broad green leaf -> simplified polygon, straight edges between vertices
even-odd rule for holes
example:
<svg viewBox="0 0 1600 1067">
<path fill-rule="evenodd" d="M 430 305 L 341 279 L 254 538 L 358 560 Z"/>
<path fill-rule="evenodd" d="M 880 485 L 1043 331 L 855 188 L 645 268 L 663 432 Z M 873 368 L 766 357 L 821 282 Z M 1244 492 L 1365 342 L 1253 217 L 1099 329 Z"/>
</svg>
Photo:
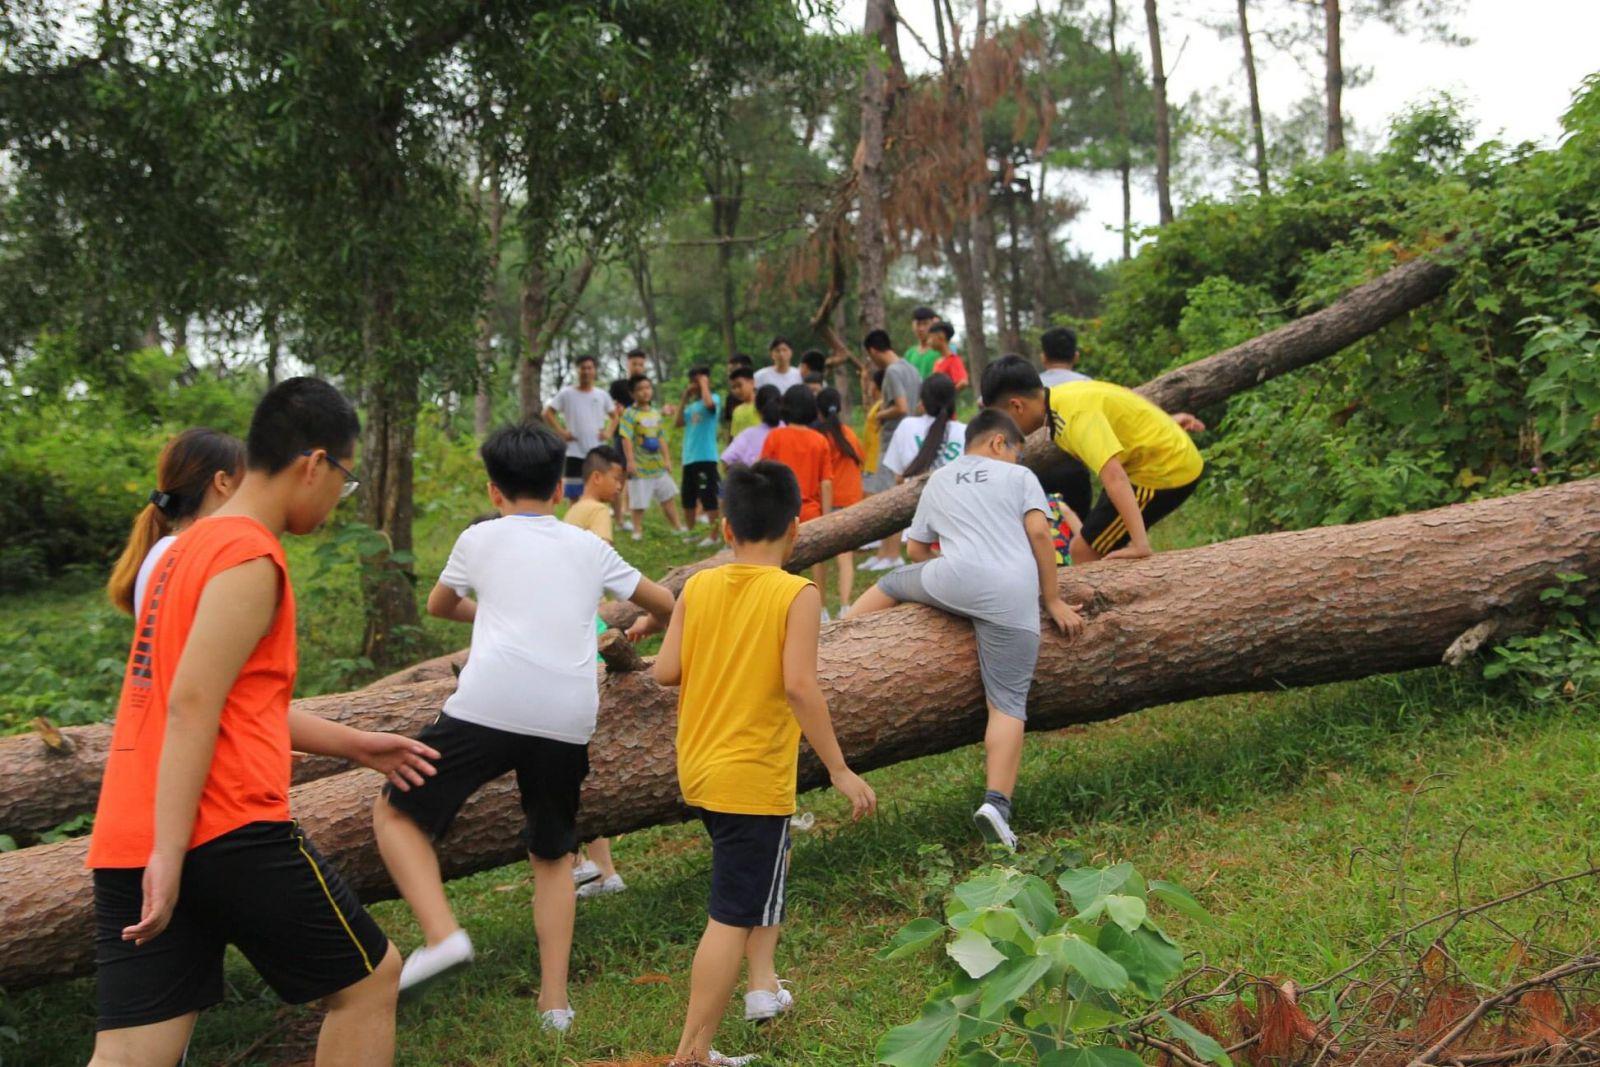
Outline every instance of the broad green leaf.
<svg viewBox="0 0 1600 1067">
<path fill-rule="evenodd" d="M 980 979 L 1005 961 L 1005 957 L 994 947 L 989 938 L 980 933 L 969 930 L 963 932 L 952 942 L 946 946 L 946 951 L 969 976 Z"/>
<path fill-rule="evenodd" d="M 1175 1038 L 1187 1044 L 1201 1058 L 1220 1067 L 1231 1067 L 1231 1060 L 1219 1042 L 1184 1020 L 1166 1011 L 1162 1011 L 1161 1015 L 1170 1034 Z"/>
<path fill-rule="evenodd" d="M 979 1047 L 972 1049 L 958 1057 L 956 1061 L 957 1067 L 995 1067 L 1003 1062 L 992 1052 L 987 1049 Z"/>
<path fill-rule="evenodd" d="M 1186 916 L 1201 921 L 1209 922 L 1212 918 L 1194 896 L 1181 886 L 1162 880 L 1151 880 L 1150 885 L 1150 894 Z"/>
<path fill-rule="evenodd" d="M 1083 979 L 1096 988 L 1104 990 L 1121 990 L 1127 986 L 1130 979 L 1125 968 L 1094 945 L 1078 937 L 1067 937 L 1060 947 L 1061 954 L 1070 965 Z"/>
<path fill-rule="evenodd" d="M 917 1020 L 890 1030 L 879 1041 L 875 1050 L 877 1062 L 898 1067 L 934 1067 L 957 1031 L 958 1019 L 956 1008 L 946 1000 L 926 1005 Z"/>
<path fill-rule="evenodd" d="M 1138 1055 L 1126 1049 L 1095 1045 L 1081 1048 L 1056 1050 L 1042 1055 L 1038 1061 L 1039 1067 L 1148 1067 Z"/>
<path fill-rule="evenodd" d="M 1050 969 L 1051 960 L 1039 957 L 1029 957 L 1021 959 L 1008 961 L 997 968 L 986 978 L 979 1011 L 983 1016 L 989 1016 L 1003 1009 L 1030 991 Z"/>
<path fill-rule="evenodd" d="M 908 924 L 895 934 L 889 945 L 879 952 L 876 958 L 880 960 L 894 960 L 923 950 L 941 937 L 945 929 L 943 925 L 930 918 L 919 918 Z"/>
<path fill-rule="evenodd" d="M 1105 907 L 1111 919 L 1118 925 L 1130 933 L 1138 929 L 1144 922 L 1148 913 L 1145 901 L 1140 897 L 1117 894 L 1112 894 L 1105 897 Z"/>
<path fill-rule="evenodd" d="M 1038 937 L 1038 933 L 1020 912 L 1010 907 L 983 908 L 968 928 L 984 934 L 995 942 L 1013 945 L 1030 955 L 1034 950 L 1034 944 Z"/>
<path fill-rule="evenodd" d="M 1097 946 L 1125 968 L 1133 985 L 1143 996 L 1153 1000 L 1161 998 L 1167 984 L 1182 970 L 1182 954 L 1158 934 L 1144 927 L 1130 933 L 1114 923 L 1101 928 Z"/>
<path fill-rule="evenodd" d="M 953 891 L 953 897 L 968 909 L 978 909 L 1008 904 L 1023 889 L 1023 880 L 1004 870 L 992 870 L 957 885 Z"/>
<path fill-rule="evenodd" d="M 1022 881 L 1022 888 L 1011 903 L 1039 933 L 1048 933 L 1057 925 L 1060 919 L 1054 894 L 1047 882 L 1035 875 L 1028 875 Z"/>
<path fill-rule="evenodd" d="M 1081 912 L 1089 908 L 1100 898 L 1121 888 L 1133 870 L 1132 864 L 1124 862 L 1105 868 L 1080 868 L 1065 872 L 1058 879 L 1058 884 L 1068 894 L 1076 908 Z"/>
</svg>

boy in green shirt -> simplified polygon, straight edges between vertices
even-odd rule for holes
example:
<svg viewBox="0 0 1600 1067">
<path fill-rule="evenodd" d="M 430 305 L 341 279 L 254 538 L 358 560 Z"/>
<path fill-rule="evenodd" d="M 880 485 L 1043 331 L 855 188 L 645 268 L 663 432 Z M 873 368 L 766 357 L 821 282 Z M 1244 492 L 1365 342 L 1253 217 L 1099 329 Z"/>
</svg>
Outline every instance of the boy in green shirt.
<svg viewBox="0 0 1600 1067">
<path fill-rule="evenodd" d="M 928 334 L 933 325 L 939 321 L 939 315 L 932 309 L 925 306 L 918 306 L 912 313 L 912 323 L 916 343 L 904 351 L 902 357 L 917 370 L 920 378 L 925 379 L 933 373 L 939 354 L 929 343 Z"/>
</svg>

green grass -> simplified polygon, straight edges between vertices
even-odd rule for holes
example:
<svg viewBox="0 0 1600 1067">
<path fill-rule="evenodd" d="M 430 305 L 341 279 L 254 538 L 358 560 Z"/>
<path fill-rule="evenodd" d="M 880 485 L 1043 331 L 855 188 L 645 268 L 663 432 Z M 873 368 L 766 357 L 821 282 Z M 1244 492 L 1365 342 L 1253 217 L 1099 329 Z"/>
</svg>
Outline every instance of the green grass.
<svg viewBox="0 0 1600 1067">
<path fill-rule="evenodd" d="M 1017 803 L 1025 849 L 1070 840 L 1095 860 L 1122 859 L 1192 887 L 1219 921 L 1215 926 L 1171 923 L 1183 943 L 1215 964 L 1310 980 L 1351 960 L 1382 933 L 1453 904 L 1457 875 L 1464 898 L 1482 900 L 1546 874 L 1583 866 L 1585 846 L 1600 830 L 1599 744 L 1592 707 L 1528 706 L 1442 670 L 1293 692 L 1208 699 L 1030 739 Z M 626 836 L 616 849 L 631 892 L 582 906 L 573 963 L 578 1028 L 563 1046 L 538 1034 L 534 999 L 537 969 L 525 868 L 509 867 L 451 883 L 452 898 L 481 951 L 475 969 L 400 1014 L 401 1064 L 559 1064 L 672 1051 L 686 998 L 685 976 L 703 918 L 707 848 L 696 826 L 677 826 Z M 817 829 L 798 840 L 780 967 L 795 983 L 799 1009 L 771 1028 L 750 1029 L 731 1011 L 718 1044 L 726 1050 L 760 1051 L 771 1064 L 867 1063 L 878 1034 L 911 1014 L 944 965 L 936 953 L 884 965 L 871 957 L 902 923 L 936 908 L 919 845 L 942 844 L 961 872 L 984 860 L 967 822 L 981 770 L 979 750 L 970 748 L 872 773 L 883 807 L 875 821 L 845 825 L 837 797 L 811 793 L 801 806 L 818 814 Z M 227 1003 L 204 1016 L 194 1043 L 196 1062 L 286 1063 L 281 1034 L 305 1034 L 307 1011 L 279 1008 L 246 964 L 233 959 Z M 93 1004 L 91 981 L 12 994 L 5 1009 L 23 1037 L 14 1062 L 66 1065 L 86 1058 Z M 1498 920 L 1512 932 L 1538 925 L 1541 942 L 1574 945 L 1586 940 L 1600 893 L 1581 884 L 1558 902 L 1537 898 L 1505 909 Z M 1451 944 L 1457 959 L 1481 977 L 1504 956 L 1504 943 L 1488 928 L 1468 927 Z M 403 904 L 376 906 L 379 922 L 407 950 L 419 940 Z M 1458 872 L 1451 859 L 1462 834 Z"/>
</svg>

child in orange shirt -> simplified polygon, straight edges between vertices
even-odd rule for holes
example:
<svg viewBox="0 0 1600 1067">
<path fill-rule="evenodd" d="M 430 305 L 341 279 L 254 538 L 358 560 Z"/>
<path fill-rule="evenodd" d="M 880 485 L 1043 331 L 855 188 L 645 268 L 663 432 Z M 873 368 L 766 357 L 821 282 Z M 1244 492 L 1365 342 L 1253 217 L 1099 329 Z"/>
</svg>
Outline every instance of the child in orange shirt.
<svg viewBox="0 0 1600 1067">
<path fill-rule="evenodd" d="M 842 396 L 835 388 L 824 388 L 817 396 L 819 418 L 815 426 L 830 446 L 833 508 L 837 509 L 851 506 L 863 500 L 863 461 L 867 453 L 855 433 L 841 422 Z M 854 578 L 853 552 L 845 552 L 836 557 L 838 576 L 840 617 L 843 617 L 852 601 Z"/>
<path fill-rule="evenodd" d="M 763 444 L 761 459 L 782 463 L 794 472 L 800 487 L 802 502 L 799 520 L 802 524 L 833 510 L 832 453 L 828 440 L 814 428 L 818 420 L 817 398 L 805 384 L 787 389 L 782 398 L 782 414 L 784 425 L 772 430 Z M 826 608 L 826 568 L 822 563 L 813 567 L 813 578 L 823 597 L 822 620 L 831 621 Z"/>
</svg>

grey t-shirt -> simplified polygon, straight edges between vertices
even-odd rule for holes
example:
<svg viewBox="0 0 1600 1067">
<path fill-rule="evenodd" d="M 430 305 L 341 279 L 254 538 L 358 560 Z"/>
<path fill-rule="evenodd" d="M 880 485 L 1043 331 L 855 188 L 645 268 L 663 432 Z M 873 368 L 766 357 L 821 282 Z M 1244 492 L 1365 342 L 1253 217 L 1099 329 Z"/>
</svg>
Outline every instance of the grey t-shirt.
<svg viewBox="0 0 1600 1067">
<path fill-rule="evenodd" d="M 934 473 L 928 481 L 906 535 L 915 541 L 940 544 L 940 556 L 922 569 L 922 581 L 928 593 L 973 618 L 1036 632 L 1040 628 L 1038 569 L 1023 522 L 1028 511 L 1048 512 L 1048 502 L 1037 476 L 1026 467 L 966 453 Z"/>
<path fill-rule="evenodd" d="M 550 406 L 557 411 L 574 439 L 567 443 L 566 454 L 570 457 L 585 458 L 589 451 L 601 443 L 601 435 L 616 405 L 606 390 L 596 386 L 586 391 L 570 385 L 559 391 Z"/>
<path fill-rule="evenodd" d="M 887 408 L 902 396 L 906 398 L 908 415 L 916 411 L 922 378 L 913 365 L 902 358 L 886 368 L 881 394 L 883 407 Z M 887 449 L 896 429 L 900 425 L 901 417 L 881 422 L 879 454 L 881 458 Z"/>
<path fill-rule="evenodd" d="M 1049 368 L 1041 372 L 1040 377 L 1044 385 L 1049 388 L 1071 381 L 1078 381 L 1091 380 L 1089 376 L 1076 371 L 1062 368 Z"/>
</svg>

